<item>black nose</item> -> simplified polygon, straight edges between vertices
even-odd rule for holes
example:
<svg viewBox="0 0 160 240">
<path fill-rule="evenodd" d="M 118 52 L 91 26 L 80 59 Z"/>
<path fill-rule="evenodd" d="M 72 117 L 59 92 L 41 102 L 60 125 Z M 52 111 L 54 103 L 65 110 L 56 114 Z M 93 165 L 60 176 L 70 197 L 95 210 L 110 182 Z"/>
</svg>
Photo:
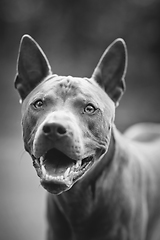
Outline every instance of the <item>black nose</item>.
<svg viewBox="0 0 160 240">
<path fill-rule="evenodd" d="M 46 123 L 43 127 L 43 133 L 47 136 L 55 135 L 58 136 L 64 136 L 67 132 L 66 128 L 62 125 L 57 123 Z"/>
</svg>

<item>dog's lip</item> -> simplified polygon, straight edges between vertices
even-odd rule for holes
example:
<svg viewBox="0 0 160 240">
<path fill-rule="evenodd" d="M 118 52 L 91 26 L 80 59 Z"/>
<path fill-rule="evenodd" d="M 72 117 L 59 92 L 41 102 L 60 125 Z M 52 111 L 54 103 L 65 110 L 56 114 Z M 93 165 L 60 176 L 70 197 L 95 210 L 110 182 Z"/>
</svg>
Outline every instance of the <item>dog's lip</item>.
<svg viewBox="0 0 160 240">
<path fill-rule="evenodd" d="M 67 189 L 71 187 L 75 181 L 79 179 L 89 170 L 92 165 L 94 161 L 94 157 L 93 154 L 86 157 L 82 159 L 76 160 L 70 158 L 58 150 L 53 148 L 54 149 L 51 149 L 45 154 L 38 159 L 36 159 L 37 164 L 38 164 L 40 169 L 40 173 L 39 175 L 41 179 L 41 184 L 46 186 L 46 182 L 51 183 L 51 182 L 55 184 L 65 185 Z M 54 159 L 54 157 L 59 157 L 59 159 Z"/>
</svg>

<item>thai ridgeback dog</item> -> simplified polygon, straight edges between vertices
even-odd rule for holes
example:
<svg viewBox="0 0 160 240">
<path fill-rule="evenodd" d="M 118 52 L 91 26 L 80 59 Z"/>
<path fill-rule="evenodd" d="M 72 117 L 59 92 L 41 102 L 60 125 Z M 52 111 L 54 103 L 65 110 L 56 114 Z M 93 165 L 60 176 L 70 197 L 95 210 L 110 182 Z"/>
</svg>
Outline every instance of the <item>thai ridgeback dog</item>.
<svg viewBox="0 0 160 240">
<path fill-rule="evenodd" d="M 17 73 L 15 81 L 15 87 L 20 95 L 22 106 L 22 118 L 23 136 L 25 149 L 30 155 L 42 186 L 48 191 L 47 215 L 48 221 L 47 240 L 160 240 L 160 124 L 139 124 L 132 127 L 122 135 L 114 126 L 115 110 L 125 89 L 125 83 L 124 79 L 127 66 L 127 52 L 125 42 L 121 39 L 115 40 L 105 51 L 93 73 L 92 78 L 85 78 L 66 76 L 59 76 L 52 73 L 48 60 L 39 45 L 28 35 L 24 35 L 21 41 L 18 59 Z"/>
</svg>

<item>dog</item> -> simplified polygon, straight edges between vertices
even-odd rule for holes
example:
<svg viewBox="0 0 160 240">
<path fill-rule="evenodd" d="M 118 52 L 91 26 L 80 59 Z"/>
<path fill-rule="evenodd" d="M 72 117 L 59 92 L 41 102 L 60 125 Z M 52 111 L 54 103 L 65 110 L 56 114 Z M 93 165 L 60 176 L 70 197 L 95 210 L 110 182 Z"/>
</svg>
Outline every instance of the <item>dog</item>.
<svg viewBox="0 0 160 240">
<path fill-rule="evenodd" d="M 31 157 L 42 186 L 48 191 L 47 206 L 47 217 L 48 221 L 47 240 L 54 240 L 160 240 L 160 128 L 160 124 L 144 123 L 132 126 L 123 135 L 117 130 L 114 123 L 115 115 L 115 110 L 125 90 L 125 78 L 127 66 L 127 46 L 122 38 L 117 39 L 106 49 L 94 71 L 91 78 L 84 78 L 68 76 L 60 76 L 53 74 L 48 60 L 39 45 L 28 35 L 24 35 L 20 44 L 15 82 L 15 88 L 19 91 L 22 107 L 22 123 L 24 147 Z"/>
</svg>

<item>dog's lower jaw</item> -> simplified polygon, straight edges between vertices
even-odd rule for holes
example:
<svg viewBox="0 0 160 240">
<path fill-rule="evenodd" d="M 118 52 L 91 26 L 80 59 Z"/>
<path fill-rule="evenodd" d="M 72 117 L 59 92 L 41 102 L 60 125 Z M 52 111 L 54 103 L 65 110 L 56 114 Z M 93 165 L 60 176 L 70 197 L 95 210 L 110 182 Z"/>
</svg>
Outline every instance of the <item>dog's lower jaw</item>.
<svg viewBox="0 0 160 240">
<path fill-rule="evenodd" d="M 69 187 L 69 184 L 68 187 L 65 183 L 57 182 L 56 182 L 52 180 L 48 181 L 50 180 L 41 179 L 40 181 L 42 186 L 45 188 L 43 189 L 46 189 L 49 193 L 58 195 L 68 190 L 72 187 L 72 183 Z"/>
</svg>

